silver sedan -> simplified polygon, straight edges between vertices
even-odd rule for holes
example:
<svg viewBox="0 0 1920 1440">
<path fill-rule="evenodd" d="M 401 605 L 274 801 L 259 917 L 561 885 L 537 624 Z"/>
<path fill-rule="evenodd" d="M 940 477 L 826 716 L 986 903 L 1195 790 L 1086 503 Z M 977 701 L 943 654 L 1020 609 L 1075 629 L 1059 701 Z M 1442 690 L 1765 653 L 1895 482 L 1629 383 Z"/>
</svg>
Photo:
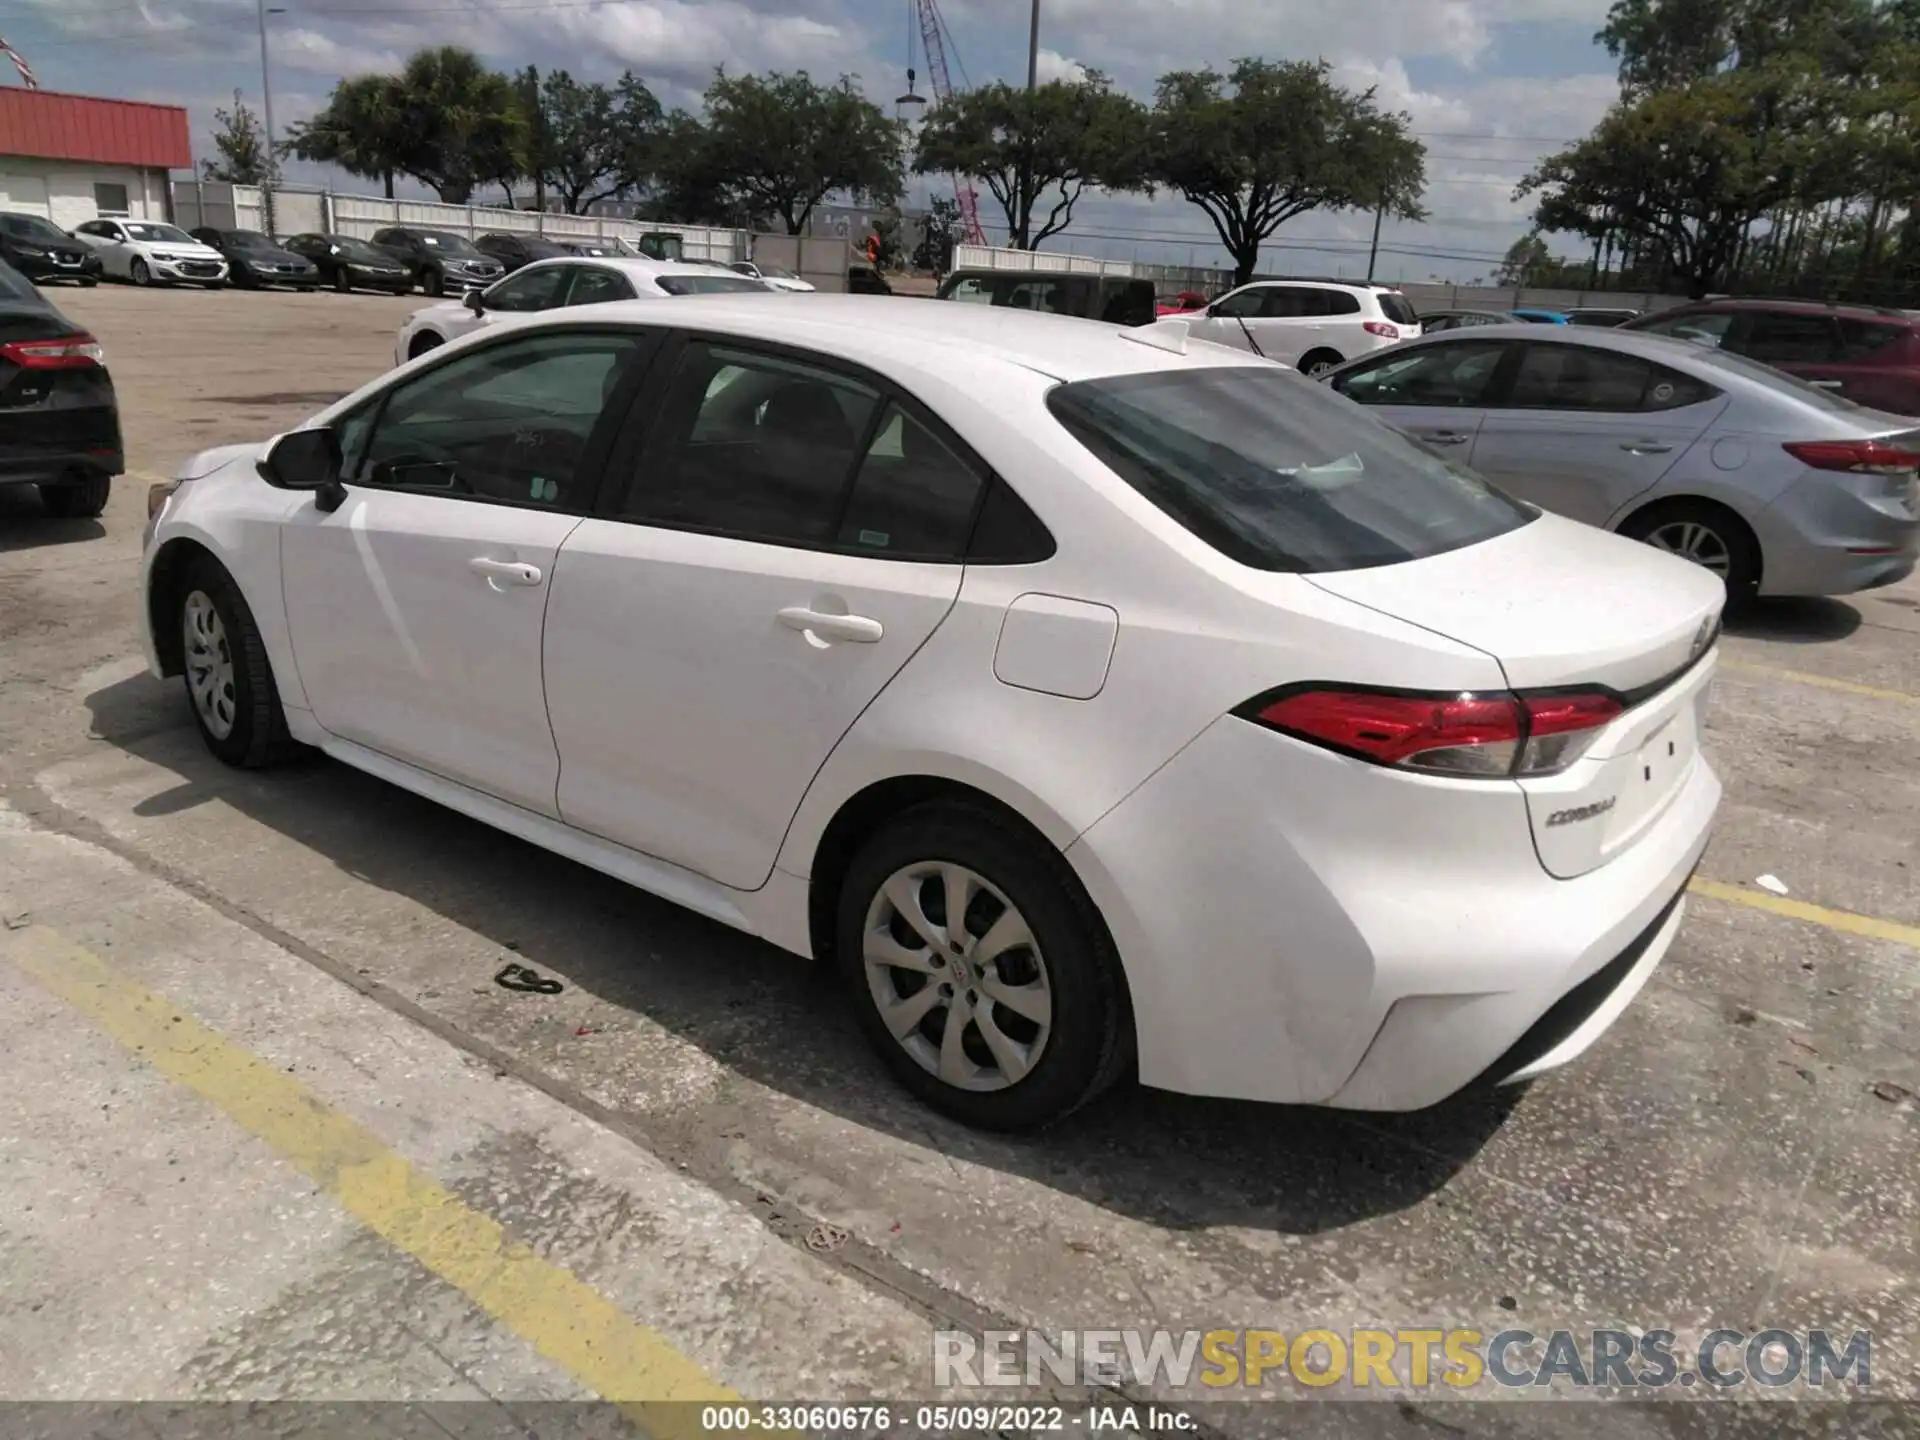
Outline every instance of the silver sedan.
<svg viewBox="0 0 1920 1440">
<path fill-rule="evenodd" d="M 1920 535 L 1920 438 L 1913 420 L 1867 409 L 1742 357 L 1677 340 L 1616 330 L 1510 325 L 1455 332 L 1397 345 L 1333 371 L 1326 382 L 1432 448 L 1545 509 L 1672 550 L 1721 574 L 1731 595 L 1842 595 L 1894 583 L 1913 571 Z"/>
</svg>

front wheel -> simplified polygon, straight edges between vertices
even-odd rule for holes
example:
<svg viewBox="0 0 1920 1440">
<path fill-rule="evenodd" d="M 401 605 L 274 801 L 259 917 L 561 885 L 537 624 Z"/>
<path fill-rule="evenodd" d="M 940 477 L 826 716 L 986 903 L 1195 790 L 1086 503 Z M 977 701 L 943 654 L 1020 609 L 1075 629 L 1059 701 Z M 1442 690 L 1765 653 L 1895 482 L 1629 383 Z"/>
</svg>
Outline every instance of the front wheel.
<svg viewBox="0 0 1920 1440">
<path fill-rule="evenodd" d="M 260 768 L 286 758 L 298 749 L 290 737 L 262 637 L 249 608 L 228 572 L 208 558 L 190 570 L 180 591 L 177 618 L 182 639 L 185 684 L 196 724 L 212 754 L 227 764 L 243 768 Z"/>
<path fill-rule="evenodd" d="M 1757 593 L 1761 570 L 1761 558 L 1758 542 L 1744 522 L 1730 509 L 1706 501 L 1678 501 L 1654 506 L 1630 518 L 1621 528 L 1622 534 L 1681 557 L 1721 576 L 1731 603 L 1743 602 Z"/>
<path fill-rule="evenodd" d="M 151 284 L 153 279 L 151 270 L 146 261 L 136 257 L 131 261 L 129 269 L 129 277 L 136 286 L 146 286 Z"/>
<path fill-rule="evenodd" d="M 335 291 L 342 294 L 351 293 L 351 281 L 348 273 L 343 267 L 335 271 L 332 282 Z"/>
<path fill-rule="evenodd" d="M 94 288 L 98 282 L 96 278 L 81 278 L 77 283 L 83 288 Z"/>
<path fill-rule="evenodd" d="M 1132 1049 L 1120 964 L 1098 913 L 1060 854 L 1038 837 L 983 810 L 954 803 L 916 808 L 883 827 L 855 856 L 838 897 L 835 960 L 866 1035 L 901 1082 L 930 1105 L 971 1124 L 997 1130 L 1032 1129 L 1058 1121 L 1098 1095 L 1122 1072 Z"/>
<path fill-rule="evenodd" d="M 423 290 L 430 298 L 439 298 L 443 296 L 445 291 L 444 278 L 440 271 L 433 269 L 427 271 L 423 279 Z"/>
<path fill-rule="evenodd" d="M 445 341 L 436 333 L 428 331 L 417 336 L 410 344 L 408 352 L 408 359 L 416 359 L 441 346 Z"/>
<path fill-rule="evenodd" d="M 1311 378 L 1317 378 L 1332 371 L 1342 363 L 1342 357 L 1336 352 L 1322 349 L 1309 352 L 1297 363 L 1299 371 Z"/>
</svg>

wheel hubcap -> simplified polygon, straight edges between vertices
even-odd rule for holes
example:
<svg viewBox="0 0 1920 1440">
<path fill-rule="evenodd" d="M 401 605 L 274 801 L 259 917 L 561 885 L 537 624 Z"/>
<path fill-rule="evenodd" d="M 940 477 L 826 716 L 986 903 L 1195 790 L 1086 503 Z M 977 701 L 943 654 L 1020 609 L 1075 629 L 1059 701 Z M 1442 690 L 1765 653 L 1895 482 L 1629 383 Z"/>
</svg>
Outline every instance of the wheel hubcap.
<svg viewBox="0 0 1920 1440">
<path fill-rule="evenodd" d="M 1698 522 L 1687 521 L 1670 523 L 1656 528 L 1647 537 L 1648 543 L 1696 563 L 1726 579 L 1731 566 L 1730 550 L 1724 539 L 1709 527 Z"/>
<path fill-rule="evenodd" d="M 896 870 L 870 902 L 863 934 L 863 958 L 871 996 L 888 1031 L 921 1068 L 960 1090 L 995 1092 L 1019 1083 L 1040 1060 L 1050 1034 L 1053 1010 L 1049 973 L 1030 927 L 1005 895 L 975 871 L 951 862 L 923 862 Z"/>
<path fill-rule="evenodd" d="M 189 594 L 183 608 L 183 635 L 186 679 L 194 707 L 202 723 L 216 739 L 226 739 L 232 732 L 236 716 L 235 671 L 225 627 L 210 597 L 198 590 Z"/>
</svg>

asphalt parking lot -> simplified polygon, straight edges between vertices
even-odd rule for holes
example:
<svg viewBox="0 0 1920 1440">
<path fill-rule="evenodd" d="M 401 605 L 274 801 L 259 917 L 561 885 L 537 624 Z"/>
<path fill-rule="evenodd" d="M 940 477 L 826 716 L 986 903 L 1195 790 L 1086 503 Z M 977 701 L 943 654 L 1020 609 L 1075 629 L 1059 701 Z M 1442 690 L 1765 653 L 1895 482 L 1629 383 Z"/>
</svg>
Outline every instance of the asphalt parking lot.
<svg viewBox="0 0 1920 1440">
<path fill-rule="evenodd" d="M 30 500 L 0 497 L 0 986 L 9 1003 L 0 1070 L 12 1102 L 0 1127 L 0 1399 L 467 1398 L 505 1406 L 602 1394 L 743 1394 L 758 1399 L 930 1398 L 930 1333 L 937 1328 L 1348 1329 L 1871 1331 L 1874 1396 L 1920 1398 L 1920 580 L 1849 600 L 1765 603 L 1727 637 L 1709 736 L 1728 795 L 1677 945 L 1626 1015 L 1585 1059 L 1526 1088 L 1405 1117 L 1358 1117 L 1123 1092 L 1049 1133 L 1014 1140 L 966 1131 L 918 1107 L 890 1082 L 810 966 L 324 759 L 257 775 L 223 770 L 202 748 L 179 687 L 146 676 L 134 628 L 145 484 L 197 449 L 283 430 L 387 367 L 395 326 L 422 298 L 99 289 L 52 297 L 103 341 L 119 390 L 131 468 L 100 521 L 48 521 Z M 1352 1433 L 1510 1434 L 1514 1411 L 1402 1388 Z M 1619 1433 L 1706 1434 L 1677 1392 Z M 565 983 L 559 995 L 511 994 L 491 981 L 516 960 Z M 1300 1434 L 1297 1414 L 1274 1407 L 1230 1413 L 1223 1429 Z M 1764 1422 L 1770 1434 L 1833 1420 L 1808 1406 Z"/>
</svg>

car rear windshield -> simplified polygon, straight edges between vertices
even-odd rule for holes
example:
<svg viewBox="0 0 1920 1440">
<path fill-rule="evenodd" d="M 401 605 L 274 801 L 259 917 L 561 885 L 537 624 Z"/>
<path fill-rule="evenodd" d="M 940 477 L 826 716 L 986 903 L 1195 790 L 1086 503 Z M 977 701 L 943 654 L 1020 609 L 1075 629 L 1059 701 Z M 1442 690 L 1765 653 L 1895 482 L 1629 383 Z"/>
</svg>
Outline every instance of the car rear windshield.
<svg viewBox="0 0 1920 1440">
<path fill-rule="evenodd" d="M 1486 540 L 1524 525 L 1538 514 L 1404 438 L 1353 403 L 1278 367 L 1177 369 L 1065 384 L 1048 393 L 1048 406 L 1060 423 L 1106 465 L 1184 527 L 1234 561 L 1269 571 L 1314 572 L 1368 568 L 1419 559 Z"/>
<path fill-rule="evenodd" d="M 1377 298 L 1383 313 L 1388 320 L 1401 325 L 1415 325 L 1420 323 L 1419 318 L 1414 308 L 1402 293 L 1396 292 L 1377 292 Z"/>
<path fill-rule="evenodd" d="M 662 290 L 671 295 L 685 295 L 727 292 L 764 291 L 768 288 L 760 282 L 743 276 L 714 274 L 710 275 L 659 275 L 654 278 Z"/>
</svg>

